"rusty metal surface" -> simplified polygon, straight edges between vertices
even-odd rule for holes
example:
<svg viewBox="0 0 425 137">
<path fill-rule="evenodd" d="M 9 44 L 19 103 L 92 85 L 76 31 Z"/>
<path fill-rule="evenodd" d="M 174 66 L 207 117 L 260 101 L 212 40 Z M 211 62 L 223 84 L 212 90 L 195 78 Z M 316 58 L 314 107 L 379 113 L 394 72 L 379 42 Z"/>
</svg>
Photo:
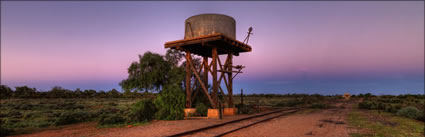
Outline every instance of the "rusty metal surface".
<svg viewBox="0 0 425 137">
<path fill-rule="evenodd" d="M 226 15 L 220 14 L 198 14 L 200 15 L 196 15 L 192 16 L 185 20 L 185 39 L 186 39 L 203 36 L 212 34 L 216 34 L 220 33 L 234 39 L 236 38 L 236 21 L 231 17 Z"/>
</svg>

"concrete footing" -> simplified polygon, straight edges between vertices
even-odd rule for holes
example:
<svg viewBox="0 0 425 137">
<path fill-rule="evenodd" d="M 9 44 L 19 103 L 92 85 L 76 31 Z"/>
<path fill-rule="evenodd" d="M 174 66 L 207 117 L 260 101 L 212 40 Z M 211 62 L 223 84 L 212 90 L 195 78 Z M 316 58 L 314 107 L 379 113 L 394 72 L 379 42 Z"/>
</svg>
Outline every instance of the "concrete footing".
<svg viewBox="0 0 425 137">
<path fill-rule="evenodd" d="M 217 118 L 218 120 L 219 116 L 219 109 L 208 109 L 207 117 L 210 118 Z"/>
<path fill-rule="evenodd" d="M 196 109 L 194 108 L 185 108 L 184 111 L 184 116 L 187 117 L 192 115 L 196 113 Z"/>
<path fill-rule="evenodd" d="M 224 109 L 223 115 L 226 116 L 230 116 L 238 114 L 237 113 L 237 108 L 224 108 Z"/>
</svg>

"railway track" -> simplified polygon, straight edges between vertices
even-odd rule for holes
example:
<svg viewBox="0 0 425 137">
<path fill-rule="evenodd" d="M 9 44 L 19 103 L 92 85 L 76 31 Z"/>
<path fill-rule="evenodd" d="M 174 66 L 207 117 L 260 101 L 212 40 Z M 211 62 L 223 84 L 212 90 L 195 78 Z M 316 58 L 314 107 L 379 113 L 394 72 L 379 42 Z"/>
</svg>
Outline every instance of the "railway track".
<svg viewBox="0 0 425 137">
<path fill-rule="evenodd" d="M 171 135 L 169 137 L 193 136 L 200 136 L 207 137 L 205 136 L 220 137 L 242 129 L 264 122 L 268 121 L 275 118 L 276 118 L 296 112 L 304 108 L 291 108 L 287 109 L 282 109 L 266 113 L 256 115 L 239 119 L 226 122 L 213 125 L 197 129 L 186 131 L 184 132 Z"/>
</svg>

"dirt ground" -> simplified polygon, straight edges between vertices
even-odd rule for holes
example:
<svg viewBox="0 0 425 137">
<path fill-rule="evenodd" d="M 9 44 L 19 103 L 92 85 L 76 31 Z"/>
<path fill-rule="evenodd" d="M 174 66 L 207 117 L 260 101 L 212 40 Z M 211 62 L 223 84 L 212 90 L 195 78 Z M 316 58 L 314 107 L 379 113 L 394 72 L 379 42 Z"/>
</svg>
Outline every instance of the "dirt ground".
<svg viewBox="0 0 425 137">
<path fill-rule="evenodd" d="M 323 137 L 348 137 L 349 135 L 347 123 L 345 119 L 346 115 L 352 109 L 349 104 L 338 103 L 336 108 L 319 110 L 309 110 L 281 117 L 240 130 L 227 135 L 225 136 L 259 136 L 300 137 L 304 136 L 308 137 L 312 136 Z M 77 137 L 86 136 L 106 137 L 135 136 L 165 136 L 203 127 L 210 125 L 232 120 L 249 116 L 247 115 L 239 115 L 235 116 L 226 116 L 223 120 L 213 119 L 196 119 L 188 120 L 166 121 L 154 121 L 146 125 L 132 127 L 114 128 L 96 128 L 96 123 L 83 123 L 74 125 L 70 125 L 61 129 L 44 131 L 36 133 L 20 135 L 19 136 L 37 137 L 60 136 L 79 136 Z"/>
<path fill-rule="evenodd" d="M 351 108 L 350 105 L 339 103 L 336 108 L 323 110 L 309 110 L 295 114 L 290 115 L 277 118 L 267 122 L 254 125 L 245 129 L 234 132 L 230 134 L 226 135 L 226 137 L 242 136 L 246 137 L 251 136 L 264 136 L 295 137 L 313 137 L 311 136 L 320 137 L 349 137 L 348 127 L 345 118 Z"/>
</svg>

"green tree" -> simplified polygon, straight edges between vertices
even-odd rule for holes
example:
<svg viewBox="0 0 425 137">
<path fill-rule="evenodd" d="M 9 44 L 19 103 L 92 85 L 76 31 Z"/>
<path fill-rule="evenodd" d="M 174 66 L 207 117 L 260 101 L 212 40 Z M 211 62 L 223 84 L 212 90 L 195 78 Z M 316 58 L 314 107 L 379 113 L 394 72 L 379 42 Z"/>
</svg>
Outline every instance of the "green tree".
<svg viewBox="0 0 425 137">
<path fill-rule="evenodd" d="M 80 98 L 83 96 L 83 93 L 80 88 L 78 88 L 74 91 L 73 96 L 73 97 Z"/>
<path fill-rule="evenodd" d="M 0 88 L 0 98 L 8 98 L 12 96 L 13 92 L 11 88 L 10 88 L 6 85 L 1 85 Z"/>
<path fill-rule="evenodd" d="M 120 93 L 115 89 L 113 89 L 107 92 L 107 96 L 110 98 L 116 98 L 120 97 Z"/>
<path fill-rule="evenodd" d="M 144 91 L 146 92 L 150 90 L 160 90 L 161 87 L 167 83 L 167 78 L 168 73 L 171 68 L 170 63 L 165 60 L 164 61 L 164 57 L 158 54 L 150 52 L 143 53 L 143 56 L 139 55 L 139 62 L 133 62 L 128 69 L 129 74 L 128 78 L 120 82 L 120 86 L 126 91 Z"/>
<path fill-rule="evenodd" d="M 19 87 L 15 87 L 15 94 L 14 92 L 13 97 L 20 98 L 29 98 L 33 96 L 35 96 L 36 93 L 37 95 L 36 90 L 35 88 L 30 88 L 26 86 L 17 86 Z"/>
<path fill-rule="evenodd" d="M 172 84 L 170 85 L 166 85 L 163 90 L 157 97 L 154 101 L 155 106 L 158 110 L 156 114 L 155 114 L 157 119 L 166 120 L 174 120 L 183 119 L 184 115 L 183 108 L 184 110 L 185 104 L 185 95 L 183 91 L 182 87 L 176 84 Z"/>
<path fill-rule="evenodd" d="M 120 85 L 124 90 L 125 95 L 129 95 L 129 92 L 134 91 L 145 91 L 145 92 L 154 90 L 159 92 L 165 85 L 172 84 L 176 84 L 181 85 L 184 80 L 184 75 L 185 73 L 183 65 L 179 65 L 184 55 L 184 54 L 177 50 L 169 49 L 164 56 L 156 53 L 148 52 L 144 53 L 143 56 L 139 55 L 139 62 L 133 62 L 128 69 L 128 78 L 121 81 Z"/>
<path fill-rule="evenodd" d="M 96 93 L 96 98 L 106 98 L 107 96 L 106 92 L 102 90 Z"/>
<path fill-rule="evenodd" d="M 88 89 L 90 90 L 84 90 L 83 95 L 87 98 L 94 98 L 96 95 L 96 90 Z"/>
<path fill-rule="evenodd" d="M 67 90 L 62 88 L 63 87 L 58 86 L 54 86 L 49 92 L 48 90 L 47 96 L 50 98 L 66 98 L 70 95 L 67 94 L 71 94 L 70 93 L 68 93 L 72 91 L 67 92 Z"/>
<path fill-rule="evenodd" d="M 181 52 L 177 50 L 172 49 L 168 49 L 170 50 L 167 50 L 165 57 L 165 60 L 171 64 L 173 66 L 178 66 L 179 62 L 182 60 L 185 55 Z"/>
</svg>

